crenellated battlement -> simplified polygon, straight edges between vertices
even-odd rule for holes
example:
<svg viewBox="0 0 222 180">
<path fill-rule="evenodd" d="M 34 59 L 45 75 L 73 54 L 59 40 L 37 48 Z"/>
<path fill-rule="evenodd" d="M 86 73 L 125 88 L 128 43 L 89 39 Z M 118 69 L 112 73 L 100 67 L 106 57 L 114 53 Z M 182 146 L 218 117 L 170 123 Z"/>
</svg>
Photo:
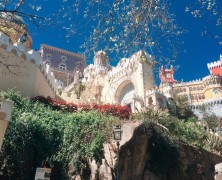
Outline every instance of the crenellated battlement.
<svg viewBox="0 0 222 180">
<path fill-rule="evenodd" d="M 222 63 L 221 61 L 213 61 L 215 62 L 208 63 L 207 66 L 209 70 L 216 68 L 217 68 L 221 67 Z"/>
<path fill-rule="evenodd" d="M 147 61 L 148 63 L 148 61 L 152 62 L 153 60 L 153 58 L 149 55 L 143 51 L 138 51 L 138 52 L 134 54 L 129 58 L 122 58 L 119 62 L 116 67 L 115 67 L 110 71 L 108 73 L 108 78 L 111 79 L 120 78 L 124 76 L 132 73 L 138 68 L 138 64 Z"/>
<path fill-rule="evenodd" d="M 103 76 L 107 74 L 108 72 L 108 68 L 100 65 L 95 65 L 91 64 L 85 68 L 84 71 L 84 79 L 81 81 L 85 82 L 83 83 L 88 82 L 95 78 L 96 76 L 101 75 Z"/>
<path fill-rule="evenodd" d="M 39 52 L 31 49 L 27 49 L 21 42 L 19 42 L 12 44 L 9 37 L 5 34 L 1 32 L 0 33 L 0 48 L 2 48 L 6 50 L 8 52 L 14 54 L 14 55 L 23 59 L 27 61 L 29 61 L 37 65 L 39 65 L 41 60 L 41 57 Z"/>
<path fill-rule="evenodd" d="M 36 65 L 36 67 L 40 69 L 50 87 L 53 91 L 55 94 L 60 84 L 59 83 L 55 78 L 53 73 L 51 72 L 51 68 L 42 61 L 41 57 L 40 52 L 32 50 L 33 49 L 28 49 L 20 42 L 19 42 L 12 44 L 9 37 L 5 34 L 1 32 L 0 33 L 0 48 L 2 48 L 9 53 L 11 53 L 15 55 L 17 57 L 21 58 L 25 61 L 28 61 Z"/>
<path fill-rule="evenodd" d="M 56 92 L 60 86 L 60 84 L 58 80 L 56 79 L 55 78 L 55 77 L 52 71 L 51 72 L 51 67 L 44 62 L 42 60 L 40 63 L 40 69 L 45 78 L 49 85 L 51 87 L 55 94 Z"/>
</svg>

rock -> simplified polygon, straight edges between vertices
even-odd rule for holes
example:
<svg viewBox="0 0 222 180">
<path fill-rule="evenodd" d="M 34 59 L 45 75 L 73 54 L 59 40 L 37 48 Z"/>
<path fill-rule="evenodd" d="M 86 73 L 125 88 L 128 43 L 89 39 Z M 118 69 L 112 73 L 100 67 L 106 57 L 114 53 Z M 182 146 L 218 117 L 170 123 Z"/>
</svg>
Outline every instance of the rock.
<svg viewBox="0 0 222 180">
<path fill-rule="evenodd" d="M 222 174 L 222 163 L 218 163 L 220 164 L 216 164 L 215 167 L 215 172 L 219 174 Z"/>
<path fill-rule="evenodd" d="M 146 128 L 140 123 L 128 122 L 122 125 L 123 135 L 120 144 L 120 159 L 119 164 L 120 180 L 188 180 L 209 180 L 214 179 L 214 166 L 216 164 L 222 162 L 222 157 L 211 153 L 207 151 L 190 146 L 179 141 L 171 145 L 167 140 L 167 138 L 163 132 L 167 131 L 157 125 Z M 116 172 L 116 157 L 117 149 L 116 144 L 114 141 L 110 143 L 104 144 L 104 158 L 99 166 L 95 161 L 90 161 L 91 180 L 114 180 Z M 216 173 L 222 172 L 222 163 L 215 166 Z M 219 179 L 219 175 L 216 175 L 215 178 Z"/>
<path fill-rule="evenodd" d="M 102 164 L 99 169 L 99 180 L 112 180 L 113 179 L 112 176 L 112 171 L 110 167 L 106 161 L 105 160 L 104 158 L 102 161 Z"/>
<path fill-rule="evenodd" d="M 215 167 L 215 177 L 214 175 L 215 180 L 221 180 L 222 178 L 222 163 L 218 163 L 220 164 L 216 164 Z"/>
</svg>

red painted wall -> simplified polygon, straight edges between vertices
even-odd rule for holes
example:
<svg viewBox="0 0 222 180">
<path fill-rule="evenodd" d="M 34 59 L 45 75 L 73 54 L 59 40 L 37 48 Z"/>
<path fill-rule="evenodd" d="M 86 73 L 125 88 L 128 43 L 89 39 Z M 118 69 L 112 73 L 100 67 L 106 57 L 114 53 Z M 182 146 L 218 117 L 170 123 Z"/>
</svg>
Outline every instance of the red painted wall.
<svg viewBox="0 0 222 180">
<path fill-rule="evenodd" d="M 211 74 L 215 75 L 219 74 L 218 75 L 222 76 L 222 67 L 217 67 L 219 68 L 211 69 L 212 74 L 211 72 Z"/>
</svg>

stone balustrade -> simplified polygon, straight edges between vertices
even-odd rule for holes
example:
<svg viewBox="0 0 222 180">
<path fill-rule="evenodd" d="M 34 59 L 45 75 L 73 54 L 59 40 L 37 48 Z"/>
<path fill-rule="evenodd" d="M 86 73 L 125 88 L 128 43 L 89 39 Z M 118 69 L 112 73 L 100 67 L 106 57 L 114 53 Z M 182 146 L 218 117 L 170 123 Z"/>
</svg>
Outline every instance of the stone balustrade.
<svg viewBox="0 0 222 180">
<path fill-rule="evenodd" d="M 214 105 L 222 104 L 222 97 L 220 98 L 218 98 L 206 99 L 200 102 L 198 102 L 192 103 L 192 109 L 198 109 L 198 107 L 205 104 L 206 105 L 211 105 L 209 106 Z"/>
</svg>

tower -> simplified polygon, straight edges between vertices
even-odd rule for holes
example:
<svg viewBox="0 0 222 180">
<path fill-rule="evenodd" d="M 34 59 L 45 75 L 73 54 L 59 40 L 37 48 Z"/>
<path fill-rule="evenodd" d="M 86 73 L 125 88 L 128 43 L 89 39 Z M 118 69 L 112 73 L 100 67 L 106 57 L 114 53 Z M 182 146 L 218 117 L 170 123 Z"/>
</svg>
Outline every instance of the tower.
<svg viewBox="0 0 222 180">
<path fill-rule="evenodd" d="M 161 87 L 160 87 L 162 91 L 166 97 L 167 98 L 172 98 L 173 96 L 173 87 L 172 87 L 175 82 L 176 84 L 176 81 L 174 79 L 174 69 L 172 65 L 170 68 L 171 69 L 166 69 L 162 66 L 159 72 L 159 77 L 161 81 Z"/>
<path fill-rule="evenodd" d="M 172 65 L 170 68 L 171 69 L 166 69 L 162 66 L 159 72 L 159 77 L 161 81 L 162 84 L 173 84 L 177 81 L 174 80 L 174 69 Z"/>
<path fill-rule="evenodd" d="M 108 68 L 109 64 L 109 58 L 107 54 L 103 51 L 100 51 L 96 53 L 94 57 L 94 65 L 102 66 Z"/>
<path fill-rule="evenodd" d="M 207 64 L 208 68 L 210 72 L 211 73 L 209 74 L 222 76 L 222 55 L 220 55 L 220 60 L 213 62 Z"/>
</svg>

